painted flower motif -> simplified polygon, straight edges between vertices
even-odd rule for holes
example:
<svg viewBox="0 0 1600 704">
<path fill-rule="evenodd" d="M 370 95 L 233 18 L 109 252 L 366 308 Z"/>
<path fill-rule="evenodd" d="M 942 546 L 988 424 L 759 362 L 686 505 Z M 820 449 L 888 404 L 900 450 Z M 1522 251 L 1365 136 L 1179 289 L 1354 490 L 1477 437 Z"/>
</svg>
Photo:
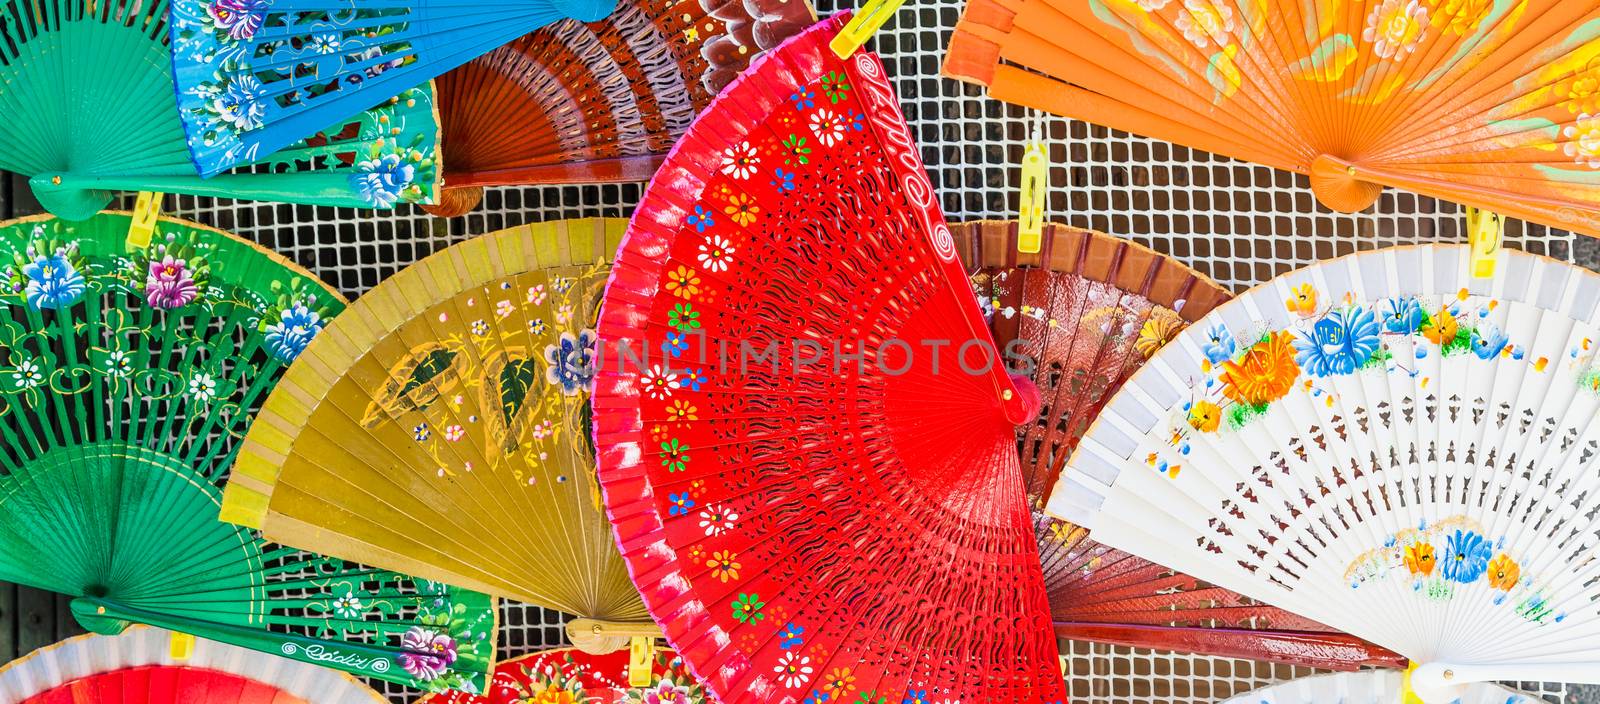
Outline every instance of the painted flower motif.
<svg viewBox="0 0 1600 704">
<path fill-rule="evenodd" d="M 1472 351 L 1479 359 L 1486 360 L 1492 359 L 1499 355 L 1508 343 L 1508 336 L 1503 330 L 1491 323 L 1484 322 L 1471 332 L 1470 341 Z"/>
<path fill-rule="evenodd" d="M 1219 428 L 1223 413 L 1219 405 L 1206 401 L 1197 401 L 1190 408 L 1187 415 L 1187 422 L 1193 428 L 1202 432 L 1215 432 Z"/>
<path fill-rule="evenodd" d="M 247 73 L 234 76 L 221 85 L 209 102 L 208 107 L 225 124 L 240 132 L 253 130 L 262 126 L 266 107 L 264 100 L 265 90 L 256 77 Z"/>
<path fill-rule="evenodd" d="M 707 536 L 717 536 L 733 528 L 737 521 L 738 514 L 716 504 L 709 504 L 699 514 L 701 520 L 699 524 Z"/>
<path fill-rule="evenodd" d="M 201 402 L 207 402 L 215 398 L 217 391 L 217 383 L 212 375 L 205 373 L 196 373 L 190 380 L 188 386 L 190 395 Z"/>
<path fill-rule="evenodd" d="M 198 287 L 188 270 L 186 262 L 167 255 L 160 261 L 150 261 L 147 274 L 145 292 L 148 303 L 156 308 L 165 310 L 181 307 L 193 301 L 199 294 Z"/>
<path fill-rule="evenodd" d="M 738 598 L 732 603 L 733 618 L 741 623 L 752 624 L 764 619 L 765 615 L 761 611 L 765 604 L 759 600 L 759 595 L 753 593 L 749 594 L 741 593 Z"/>
<path fill-rule="evenodd" d="M 808 141 L 806 137 L 791 133 L 781 142 L 787 155 L 784 162 L 787 165 L 795 164 L 804 165 L 809 163 L 809 156 L 813 150 L 807 145 Z"/>
<path fill-rule="evenodd" d="M 669 504 L 669 508 L 668 512 L 670 516 L 678 516 L 687 515 L 690 509 L 694 507 L 695 503 L 687 491 L 682 493 L 669 493 L 668 498 Z"/>
<path fill-rule="evenodd" d="M 349 619 L 359 619 L 365 611 L 365 607 L 359 598 L 352 592 L 347 591 L 344 595 L 337 598 L 332 605 L 335 614 L 342 618 Z"/>
<path fill-rule="evenodd" d="M 483 336 L 487 334 L 488 330 L 488 324 L 481 318 L 470 323 L 469 328 L 471 332 L 474 336 Z"/>
<path fill-rule="evenodd" d="M 400 200 L 404 191 L 412 185 L 416 175 L 416 166 L 409 161 L 396 154 L 386 154 L 376 159 L 366 160 L 358 163 L 358 172 L 348 177 L 363 200 L 374 207 L 385 208 L 390 207 Z"/>
<path fill-rule="evenodd" d="M 1304 317 L 1315 315 L 1317 308 L 1317 293 L 1314 287 L 1309 283 L 1304 283 L 1292 289 L 1290 298 L 1286 300 L 1286 306 L 1289 311 Z"/>
<path fill-rule="evenodd" d="M 43 380 L 43 375 L 39 364 L 31 360 L 23 360 L 11 374 L 13 381 L 17 386 L 23 389 L 31 389 L 40 385 Z"/>
<path fill-rule="evenodd" d="M 430 431 L 428 423 L 424 422 L 414 426 L 412 433 L 414 440 L 421 442 L 426 441 L 430 436 Z"/>
<path fill-rule="evenodd" d="M 700 286 L 701 281 L 696 272 L 684 266 L 680 266 L 668 274 L 668 281 L 665 287 L 667 291 L 681 298 L 690 299 L 701 292 Z"/>
<path fill-rule="evenodd" d="M 643 698 L 644 704 L 687 704 L 693 700 L 689 687 L 677 684 L 671 676 L 666 676 L 646 691 Z"/>
<path fill-rule="evenodd" d="M 529 331 L 532 335 L 541 336 L 548 330 L 548 325 L 544 322 L 542 318 L 537 318 L 529 322 Z"/>
<path fill-rule="evenodd" d="M 902 700 L 902 704 L 930 704 L 930 700 L 927 697 L 927 693 L 925 689 L 922 690 L 908 690 Z"/>
<path fill-rule="evenodd" d="M 669 473 L 683 471 L 690 460 L 688 453 L 690 447 L 675 437 L 668 441 L 660 443 L 661 453 L 661 465 L 667 469 Z"/>
<path fill-rule="evenodd" d="M 1424 315 L 1420 304 L 1415 298 L 1391 298 L 1385 300 L 1383 323 L 1385 330 L 1392 333 L 1414 334 L 1421 329 L 1424 321 Z"/>
<path fill-rule="evenodd" d="M 1445 0 L 1439 8 L 1440 16 L 1449 18 L 1448 29 L 1458 35 L 1464 36 L 1476 30 L 1481 24 L 1492 8 L 1492 0 Z"/>
<path fill-rule="evenodd" d="M 743 141 L 738 144 L 730 147 L 724 151 L 721 169 L 724 174 L 738 180 L 744 180 L 755 174 L 760 163 L 759 151 L 747 141 Z"/>
<path fill-rule="evenodd" d="M 1234 18 L 1232 8 L 1213 0 L 1184 0 L 1184 11 L 1178 13 L 1175 23 L 1176 28 L 1192 43 L 1198 48 L 1203 49 L 1209 45 L 1208 39 L 1215 42 L 1220 47 L 1229 43 L 1226 35 L 1234 30 Z"/>
<path fill-rule="evenodd" d="M 1418 0 L 1383 0 L 1368 16 L 1362 38 L 1374 44 L 1373 50 L 1379 57 L 1387 59 L 1399 59 L 1413 52 L 1425 38 L 1429 22 L 1428 8 Z"/>
<path fill-rule="evenodd" d="M 698 320 L 699 312 L 693 310 L 692 304 L 686 303 L 678 303 L 668 314 L 668 321 L 670 326 L 680 331 L 685 332 L 700 328 L 701 324 Z"/>
<path fill-rule="evenodd" d="M 571 396 L 584 392 L 592 392 L 597 371 L 596 346 L 597 332 L 585 328 L 575 335 L 570 332 L 563 332 L 555 343 L 547 345 L 544 351 L 544 360 L 546 364 L 546 379 L 548 383 L 560 386 L 564 395 Z"/>
<path fill-rule="evenodd" d="M 1441 570 L 1442 575 L 1445 579 L 1464 584 L 1473 582 L 1483 575 L 1489 563 L 1492 549 L 1488 540 L 1475 532 L 1457 530 L 1448 538 L 1445 556 Z"/>
<path fill-rule="evenodd" d="M 250 39 L 262 27 L 269 4 L 266 0 L 213 0 L 206 8 L 207 14 L 218 31 L 237 41 Z"/>
<path fill-rule="evenodd" d="M 851 88 L 845 73 L 834 71 L 822 77 L 821 84 L 824 92 L 829 98 L 831 104 L 836 104 L 842 100 L 846 99 Z"/>
<path fill-rule="evenodd" d="M 669 421 L 681 422 L 698 420 L 696 407 L 683 400 L 677 400 L 665 410 Z"/>
<path fill-rule="evenodd" d="M 795 688 L 803 686 L 808 680 L 813 671 L 809 657 L 802 656 L 792 652 L 786 652 L 780 658 L 774 670 L 778 677 L 779 681 L 789 688 Z"/>
<path fill-rule="evenodd" d="M 1572 77 L 1567 85 L 1567 94 L 1564 104 L 1572 114 L 1592 114 L 1600 112 L 1600 54 L 1590 59 L 1585 67 L 1581 69 Z"/>
<path fill-rule="evenodd" d="M 686 216 L 686 222 L 695 227 L 697 232 L 703 232 L 715 224 L 714 220 L 710 211 L 700 205 L 696 205 L 693 214 Z"/>
<path fill-rule="evenodd" d="M 514 307 L 510 300 L 499 300 L 495 307 L 495 313 L 497 317 L 504 318 L 512 314 Z"/>
<path fill-rule="evenodd" d="M 814 94 L 809 87 L 805 87 L 790 96 L 789 100 L 793 103 L 797 111 L 811 108 L 815 106 Z"/>
<path fill-rule="evenodd" d="M 830 147 L 843 140 L 847 134 L 846 118 L 842 115 L 831 110 L 824 108 L 817 111 L 812 115 L 809 121 L 811 130 L 821 145 Z"/>
<path fill-rule="evenodd" d="M 110 353 L 105 361 L 106 371 L 111 377 L 124 378 L 130 376 L 132 371 L 131 363 L 126 352 L 121 350 L 115 350 Z"/>
<path fill-rule="evenodd" d="M 1428 321 L 1423 326 L 1421 332 L 1431 342 L 1442 347 L 1447 346 L 1454 342 L 1459 333 L 1459 326 L 1457 320 L 1448 307 L 1444 307 Z"/>
<path fill-rule="evenodd" d="M 825 692 L 837 697 L 847 696 L 849 692 L 854 690 L 856 678 L 852 673 L 852 669 L 848 667 L 836 667 L 830 671 L 824 679 L 822 684 Z"/>
<path fill-rule="evenodd" d="M 1297 335 L 1293 344 L 1298 351 L 1296 362 L 1309 373 L 1318 377 L 1350 374 L 1365 364 L 1379 348 L 1379 326 L 1373 313 L 1358 306 L 1334 311 L 1313 325 L 1311 331 Z"/>
<path fill-rule="evenodd" d="M 282 312 L 279 321 L 266 327 L 265 342 L 270 352 L 279 359 L 286 362 L 292 362 L 301 354 L 310 342 L 323 328 L 325 324 L 318 313 L 301 304 L 296 304 Z"/>
<path fill-rule="evenodd" d="M 735 560 L 737 556 L 733 551 L 715 551 L 705 564 L 711 570 L 711 574 L 723 583 L 740 578 L 738 572 L 743 566 Z"/>
<path fill-rule="evenodd" d="M 463 426 L 458 424 L 453 424 L 446 427 L 444 434 L 445 440 L 452 442 L 457 442 L 464 436 L 465 430 Z"/>
<path fill-rule="evenodd" d="M 1412 544 L 1405 549 L 1404 556 L 1404 564 L 1412 575 L 1425 577 L 1431 576 L 1436 565 L 1434 549 L 1430 543 L 1424 542 L 1418 542 Z"/>
<path fill-rule="evenodd" d="M 1488 581 L 1493 590 L 1509 591 L 1515 587 L 1520 580 L 1520 566 L 1506 554 L 1500 554 L 1488 563 L 1487 569 Z"/>
<path fill-rule="evenodd" d="M 680 357 L 684 351 L 688 349 L 687 335 L 683 333 L 668 333 L 661 345 L 662 352 L 674 358 Z"/>
<path fill-rule="evenodd" d="M 542 305 L 547 298 L 546 286 L 543 283 L 527 288 L 525 302 L 531 305 Z"/>
<path fill-rule="evenodd" d="M 414 625 L 401 637 L 401 646 L 404 651 L 395 658 L 406 672 L 418 680 L 429 681 L 440 678 L 457 658 L 457 642 L 444 633 Z"/>
<path fill-rule="evenodd" d="M 343 45 L 343 40 L 341 34 L 334 32 L 327 32 L 312 35 L 310 39 L 310 46 L 315 53 L 324 55 L 337 53 Z"/>
<path fill-rule="evenodd" d="M 1292 334 L 1280 331 L 1270 335 L 1250 348 L 1242 358 L 1223 363 L 1221 377 L 1224 395 L 1237 402 L 1252 406 L 1258 406 L 1282 398 L 1292 388 L 1299 371 L 1294 355 Z"/>
<path fill-rule="evenodd" d="M 1157 314 L 1152 317 L 1144 323 L 1134 344 L 1136 351 L 1146 358 L 1153 356 L 1157 351 L 1181 331 L 1184 325 L 1181 320 L 1174 316 Z"/>
<path fill-rule="evenodd" d="M 564 304 L 557 309 L 556 314 L 556 319 L 558 324 L 568 324 L 571 320 L 575 312 L 574 306 L 570 304 Z"/>
<path fill-rule="evenodd" d="M 709 272 L 722 272 L 727 270 L 731 261 L 734 250 L 729 241 L 719 235 L 713 235 L 699 245 L 698 262 Z M 743 226 L 755 220 L 755 213 L 760 211 L 749 198 L 740 193 L 749 209 L 749 215 L 735 213 L 731 216 Z M 730 205 L 728 209 L 732 212 L 735 206 Z"/>
<path fill-rule="evenodd" d="M 780 633 L 780 648 L 787 650 L 797 647 L 802 644 L 804 628 L 794 623 L 788 623 Z"/>
<path fill-rule="evenodd" d="M 1565 154 L 1574 159 L 1576 163 L 1592 169 L 1600 169 L 1600 114 L 1581 114 L 1574 123 L 1563 128 L 1562 136 L 1567 140 L 1563 147 Z"/>
<path fill-rule="evenodd" d="M 672 393 L 681 387 L 677 374 L 665 369 L 659 365 L 655 365 L 641 376 L 640 382 L 646 394 L 652 398 L 663 399 L 670 397 Z"/>
<path fill-rule="evenodd" d="M 706 372 L 700 368 L 686 370 L 682 383 L 692 391 L 700 391 L 702 386 L 707 380 Z"/>
<path fill-rule="evenodd" d="M 1172 0 L 1135 0 L 1135 3 L 1142 9 L 1148 12 L 1160 10 L 1167 6 Z"/>
<path fill-rule="evenodd" d="M 780 168 L 774 168 L 774 177 L 768 184 L 774 187 L 778 188 L 780 192 L 787 192 L 792 191 L 797 187 L 794 182 L 795 172 L 789 171 L 787 172 Z"/>
<path fill-rule="evenodd" d="M 541 692 L 539 692 L 532 697 L 521 702 L 518 704 L 580 704 L 573 692 L 550 681 Z"/>
<path fill-rule="evenodd" d="M 76 302 L 84 294 L 86 283 L 83 276 L 68 259 L 66 249 L 61 249 L 50 255 L 42 256 L 23 266 L 22 273 L 27 280 L 23 295 L 27 304 L 35 309 L 58 309 Z"/>
<path fill-rule="evenodd" d="M 1203 352 L 1213 365 L 1218 365 L 1232 358 L 1237 350 L 1237 344 L 1234 337 L 1224 324 L 1219 322 L 1213 325 L 1207 332 L 1207 341 L 1203 346 Z"/>
</svg>

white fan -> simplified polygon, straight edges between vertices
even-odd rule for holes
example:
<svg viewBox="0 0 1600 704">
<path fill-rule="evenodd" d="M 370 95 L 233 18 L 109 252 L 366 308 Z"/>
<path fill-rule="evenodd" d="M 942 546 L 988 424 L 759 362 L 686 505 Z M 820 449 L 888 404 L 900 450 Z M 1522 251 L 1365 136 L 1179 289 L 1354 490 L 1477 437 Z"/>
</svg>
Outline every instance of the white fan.
<svg viewBox="0 0 1600 704">
<path fill-rule="evenodd" d="M 1357 671 L 1305 677 L 1262 688 L 1224 700 L 1219 704 L 1326 704 L 1334 702 L 1341 704 L 1403 704 L 1404 673 L 1393 670 Z M 1453 704 L 1545 704 L 1542 700 L 1533 695 L 1492 684 L 1478 683 L 1466 687 Z"/>
<path fill-rule="evenodd" d="M 207 640 L 193 639 L 153 627 L 133 626 L 115 636 L 89 635 L 74 637 L 40 649 L 0 668 L 0 703 L 68 701 L 91 704 L 117 704 L 124 701 L 157 704 L 160 693 L 188 696 L 193 704 L 192 693 L 208 684 L 218 687 L 218 678 L 203 675 L 219 673 L 247 682 L 251 686 L 214 689 L 206 704 L 219 704 L 228 700 L 221 691 L 245 695 L 238 700 L 253 702 L 298 702 L 302 704 L 386 704 L 386 700 L 376 691 L 342 672 Z M 115 681 L 118 674 L 143 672 L 144 676 Z M 149 674 L 159 668 L 171 673 L 159 678 Z M 157 686 L 129 688 L 132 682 Z M 72 692 L 73 684 L 90 685 Z"/>
<path fill-rule="evenodd" d="M 1509 251 L 1499 253 L 1497 278 L 1469 278 L 1467 246 L 1434 245 L 1365 252 L 1284 275 L 1221 306 L 1170 342 L 1116 394 L 1078 448 L 1049 502 L 1050 513 L 1090 529 L 1093 538 L 1390 648 L 1420 664 L 1414 686 L 1430 702 L 1463 682 L 1502 680 L 1600 682 L 1600 566 L 1595 550 L 1600 538 L 1600 371 L 1593 365 L 1600 311 L 1600 277 L 1568 264 Z"/>
</svg>

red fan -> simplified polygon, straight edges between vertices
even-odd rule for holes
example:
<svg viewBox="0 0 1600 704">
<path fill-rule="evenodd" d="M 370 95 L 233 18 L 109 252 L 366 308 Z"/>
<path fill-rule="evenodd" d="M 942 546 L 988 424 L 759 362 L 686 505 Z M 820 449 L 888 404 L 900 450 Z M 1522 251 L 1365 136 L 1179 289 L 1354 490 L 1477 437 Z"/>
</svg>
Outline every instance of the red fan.
<svg viewBox="0 0 1600 704">
<path fill-rule="evenodd" d="M 487 694 L 474 694 L 453 690 L 424 696 L 413 704 L 706 704 L 710 701 L 699 684 L 684 671 L 681 660 L 669 650 L 658 650 L 649 666 L 639 668 L 644 678 L 638 684 L 630 683 L 630 653 L 627 649 L 596 655 L 572 647 L 538 652 L 499 662 Z"/>
<path fill-rule="evenodd" d="M 648 180 L 697 113 L 755 57 L 817 21 L 809 0 L 621 0 L 612 14 L 599 22 L 564 21 L 530 34 L 444 75 L 438 82 L 445 137 L 445 200 L 432 211 L 442 215 L 460 215 L 475 206 L 485 185 L 634 180 Z"/>
<path fill-rule="evenodd" d="M 1029 374 L 1042 395 L 1041 411 L 1036 421 L 1018 429 L 1018 446 L 1034 519 L 1044 576 L 1058 635 L 1069 638 L 1342 669 L 1371 664 L 1402 665 L 1399 656 L 1313 622 L 1089 540 L 1086 531 L 1045 515 L 1042 503 L 1082 434 L 1122 383 L 1172 336 L 1232 296 L 1224 288 L 1173 259 L 1111 235 L 1052 224 L 1046 226 L 1039 254 L 1021 254 L 1017 248 L 1017 221 L 958 224 L 953 228 L 958 250 L 970 269 L 973 286 L 988 317 L 997 346 L 1009 352 L 1012 369 Z"/>
<path fill-rule="evenodd" d="M 185 667 L 159 666 L 145 666 L 106 672 L 70 682 L 22 700 L 21 704 L 307 704 L 305 700 L 272 686 L 229 673 Z"/>
<path fill-rule="evenodd" d="M 1019 392 L 997 357 L 881 62 L 868 52 L 841 61 L 827 48 L 848 14 L 825 21 L 758 60 L 703 113 L 669 157 L 643 199 L 620 249 L 598 326 L 604 357 L 594 398 L 601 481 L 620 547 L 653 615 L 694 673 L 724 703 L 915 702 L 944 699 L 980 702 L 1049 702 L 1066 698 L 1015 443 L 1014 427 L 1037 411 L 1037 395 L 1025 381 Z"/>
</svg>

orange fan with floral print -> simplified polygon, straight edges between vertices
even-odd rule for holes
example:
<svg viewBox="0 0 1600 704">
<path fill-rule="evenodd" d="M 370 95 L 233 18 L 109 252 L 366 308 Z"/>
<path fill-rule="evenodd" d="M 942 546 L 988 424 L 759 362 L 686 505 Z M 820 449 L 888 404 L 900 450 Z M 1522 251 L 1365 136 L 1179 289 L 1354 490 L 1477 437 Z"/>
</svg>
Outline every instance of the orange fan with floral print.
<svg viewBox="0 0 1600 704">
<path fill-rule="evenodd" d="M 1545 224 L 1600 236 L 1600 4 L 1570 0 L 970 0 L 949 48 L 945 74 L 984 85 L 998 99 L 1307 175 L 1320 202 L 1334 210 L 1353 213 L 1373 205 L 1384 187 L 1395 187 Z"/>
</svg>

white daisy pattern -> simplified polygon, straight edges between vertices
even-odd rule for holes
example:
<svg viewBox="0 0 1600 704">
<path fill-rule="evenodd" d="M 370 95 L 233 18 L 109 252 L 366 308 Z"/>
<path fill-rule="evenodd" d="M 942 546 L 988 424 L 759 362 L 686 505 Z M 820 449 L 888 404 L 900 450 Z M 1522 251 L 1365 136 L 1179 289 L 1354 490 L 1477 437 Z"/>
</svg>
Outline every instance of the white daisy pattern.
<svg viewBox="0 0 1600 704">
<path fill-rule="evenodd" d="M 200 373 L 190 378 L 189 386 L 190 394 L 201 401 L 209 401 L 216 397 L 217 384 L 213 376 L 205 373 Z"/>
<path fill-rule="evenodd" d="M 731 242 L 719 235 L 713 235 L 700 244 L 698 259 L 702 267 L 710 272 L 719 273 L 727 270 L 734 251 Z"/>
<path fill-rule="evenodd" d="M 36 387 L 42 383 L 43 377 L 40 366 L 32 360 L 23 360 L 12 373 L 13 380 L 20 388 L 29 389 Z"/>
<path fill-rule="evenodd" d="M 846 121 L 843 116 L 826 108 L 821 108 L 811 115 L 810 122 L 810 128 L 822 145 L 831 147 L 845 138 L 846 134 Z"/>
<path fill-rule="evenodd" d="M 758 150 L 747 141 L 743 141 L 738 144 L 728 148 L 724 153 L 721 169 L 723 173 L 739 180 L 747 179 L 756 173 L 760 162 Z"/>
<path fill-rule="evenodd" d="M 641 377 L 641 383 L 644 387 L 645 393 L 652 398 L 663 399 L 670 397 L 681 385 L 676 374 L 668 370 L 663 369 L 662 365 L 655 365 Z"/>
<path fill-rule="evenodd" d="M 800 656 L 793 652 L 786 652 L 780 659 L 774 670 L 780 680 L 786 687 L 795 688 L 805 685 L 813 672 L 809 657 Z"/>
<path fill-rule="evenodd" d="M 717 536 L 733 528 L 736 523 L 738 516 L 735 512 L 728 510 L 717 504 L 708 504 L 699 514 L 700 520 L 699 524 L 707 536 Z"/>
</svg>

